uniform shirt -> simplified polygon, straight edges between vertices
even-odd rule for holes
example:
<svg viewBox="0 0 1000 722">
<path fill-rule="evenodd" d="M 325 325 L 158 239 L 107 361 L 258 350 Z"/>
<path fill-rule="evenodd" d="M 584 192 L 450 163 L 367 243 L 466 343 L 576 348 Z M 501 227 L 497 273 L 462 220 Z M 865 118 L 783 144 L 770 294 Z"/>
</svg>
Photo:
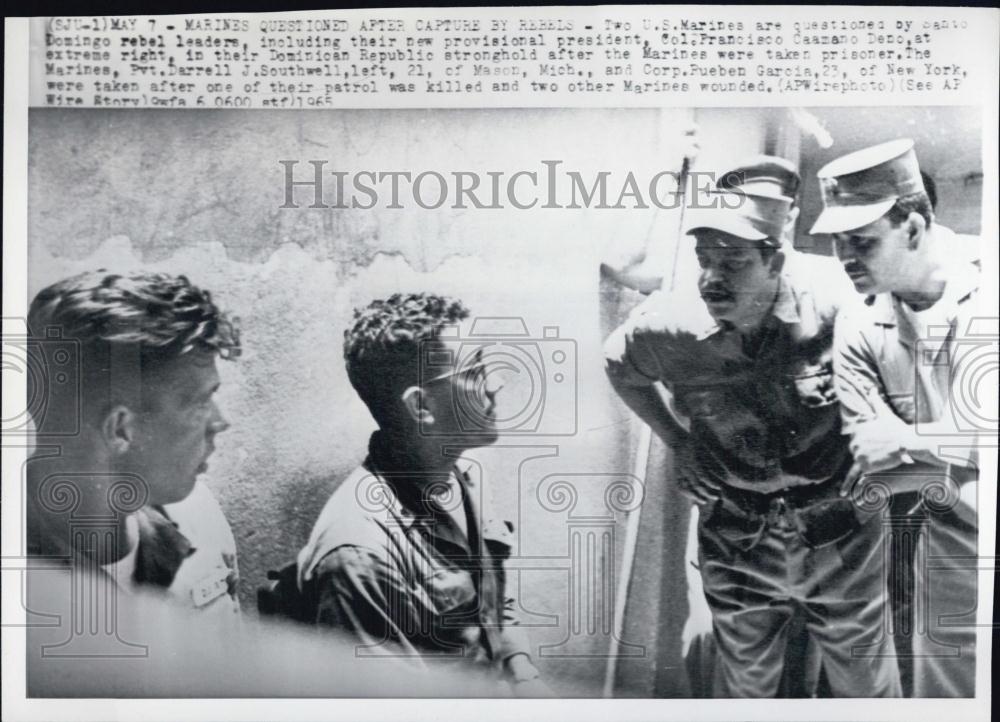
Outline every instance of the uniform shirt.
<svg viewBox="0 0 1000 722">
<path fill-rule="evenodd" d="M 238 571 L 235 539 L 230 526 L 218 502 L 207 485 L 198 480 L 187 498 L 177 503 L 165 506 L 164 511 L 194 548 L 192 553 L 184 560 L 168 590 L 168 594 L 180 604 L 223 619 L 238 618 L 240 610 L 238 595 Z"/>
<path fill-rule="evenodd" d="M 654 293 L 631 314 L 626 323 L 612 334 L 605 346 L 608 373 L 620 384 L 647 387 L 660 380 L 671 392 L 678 410 L 691 419 L 690 436 L 678 456 L 683 471 L 722 485 L 763 493 L 822 483 L 845 472 L 851 463 L 846 441 L 842 436 L 832 377 L 833 322 L 840 306 L 858 300 L 839 264 L 832 259 L 787 251 L 774 305 L 756 333 L 746 337 L 728 323 L 715 323 L 700 299 L 683 300 L 661 292 Z"/>
<path fill-rule="evenodd" d="M 506 658 L 530 650 L 514 613 L 515 600 L 506 594 L 505 560 L 510 556 L 512 524 L 482 517 L 483 488 L 475 469 L 455 468 L 451 498 L 430 503 L 414 497 L 414 478 L 378 470 L 371 454 L 362 467 L 352 473 L 329 499 L 298 559 L 300 586 L 314 585 L 318 593 L 317 622 L 348 631 L 358 639 L 357 656 L 397 656 L 422 666 L 431 658 L 442 660 L 450 658 L 501 674 Z M 461 515 L 467 534 L 452 517 Z M 376 433 L 371 444 L 373 449 L 378 445 Z"/>
<path fill-rule="evenodd" d="M 97 566 L 71 546 L 74 524 L 50 526 L 33 493 L 27 497 L 28 554 L 56 567 L 81 566 L 108 577 L 124 592 L 153 591 L 164 594 L 182 606 L 232 617 L 238 613 L 235 545 L 229 525 L 208 488 L 197 481 L 191 495 L 181 502 L 163 507 L 146 506 L 131 514 L 125 523 L 130 542 L 128 554 L 115 562 Z M 86 527 L 86 517 L 79 524 Z"/>
<path fill-rule="evenodd" d="M 935 423 L 934 433 L 942 433 L 956 442 L 944 451 L 954 457 L 958 466 L 951 470 L 953 478 L 965 481 L 969 474 L 963 469 L 975 456 L 974 434 L 962 426 L 975 421 L 965 419 L 961 409 L 952 408 L 953 380 L 962 380 L 962 362 L 975 361 L 976 339 L 973 325 L 977 312 L 979 269 L 971 263 L 957 263 L 951 270 L 941 299 L 928 309 L 918 313 L 890 293 L 873 296 L 838 319 L 836 335 L 836 381 L 844 419 L 844 433 L 851 433 L 856 426 L 892 413 L 909 425 Z M 912 467 L 915 473 L 922 469 L 939 478 L 941 473 L 919 464 Z M 947 231 L 939 227 L 936 232 L 943 235 Z M 960 504 L 956 510 L 970 511 Z"/>
</svg>

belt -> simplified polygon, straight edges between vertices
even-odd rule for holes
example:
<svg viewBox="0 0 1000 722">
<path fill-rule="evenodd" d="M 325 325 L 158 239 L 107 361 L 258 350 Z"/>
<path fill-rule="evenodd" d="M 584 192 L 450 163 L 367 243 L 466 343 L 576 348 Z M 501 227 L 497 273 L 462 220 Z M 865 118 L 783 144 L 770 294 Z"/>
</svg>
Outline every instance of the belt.
<svg viewBox="0 0 1000 722">
<path fill-rule="evenodd" d="M 812 487 L 797 487 L 769 494 L 760 494 L 725 489 L 705 519 L 704 526 L 740 550 L 748 551 L 758 544 L 768 528 L 787 533 L 796 533 L 810 547 L 817 548 L 840 541 L 858 528 L 862 522 L 853 500 L 839 495 L 839 485 L 837 480 Z"/>
</svg>

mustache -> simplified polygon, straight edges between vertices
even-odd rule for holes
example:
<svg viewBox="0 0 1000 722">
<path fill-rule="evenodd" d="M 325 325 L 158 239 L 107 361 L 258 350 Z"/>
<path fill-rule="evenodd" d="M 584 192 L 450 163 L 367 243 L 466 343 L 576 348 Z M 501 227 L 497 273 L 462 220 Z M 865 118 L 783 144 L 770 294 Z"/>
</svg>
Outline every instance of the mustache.
<svg viewBox="0 0 1000 722">
<path fill-rule="evenodd" d="M 701 297 L 708 300 L 730 300 L 734 298 L 734 294 L 728 289 L 722 286 L 711 286 L 700 290 L 699 292 Z"/>
<path fill-rule="evenodd" d="M 860 273 L 867 272 L 865 267 L 861 264 L 854 261 L 852 261 L 844 265 L 844 270 L 849 274 L 855 274 Z"/>
</svg>

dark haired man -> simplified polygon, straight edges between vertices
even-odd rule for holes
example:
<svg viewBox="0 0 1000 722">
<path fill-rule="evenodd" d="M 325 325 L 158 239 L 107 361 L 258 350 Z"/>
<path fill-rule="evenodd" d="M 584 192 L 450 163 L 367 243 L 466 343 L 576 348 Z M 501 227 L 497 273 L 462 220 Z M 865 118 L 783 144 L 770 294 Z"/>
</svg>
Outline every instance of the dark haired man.
<svg viewBox="0 0 1000 722">
<path fill-rule="evenodd" d="M 421 667 L 455 661 L 464 669 L 479 669 L 492 679 L 508 679 L 517 695 L 533 696 L 549 694 L 531 661 L 528 645 L 514 615 L 515 602 L 506 593 L 505 559 L 510 555 L 511 525 L 484 514 L 489 511 L 480 470 L 460 458 L 463 451 L 495 442 L 497 435 L 495 424 L 496 382 L 480 348 L 461 346 L 462 330 L 470 313 L 460 301 L 429 294 L 397 294 L 356 311 L 352 328 L 345 333 L 344 352 L 349 379 L 377 423 L 365 462 L 345 480 L 328 501 L 298 559 L 299 588 L 317 601 L 316 622 L 350 632 L 358 641 L 356 657 L 390 656 L 409 660 Z"/>
<path fill-rule="evenodd" d="M 818 173 L 825 205 L 811 232 L 833 235 L 838 256 L 855 288 L 867 301 L 838 317 L 835 361 L 837 388 L 855 462 L 844 490 L 864 499 L 864 486 L 875 480 L 894 493 L 927 492 L 927 501 L 918 500 L 910 511 L 922 525 L 914 563 L 916 630 L 913 640 L 913 690 L 916 697 L 968 697 L 974 695 L 977 531 L 976 502 L 976 434 L 960 427 L 953 382 L 961 377 L 965 356 L 960 338 L 970 332 L 977 313 L 979 273 L 957 246 L 955 233 L 935 222 L 932 203 L 925 189 L 912 140 L 902 139 L 854 152 L 825 165 Z"/>
<path fill-rule="evenodd" d="M 47 374 L 29 376 L 29 397 L 45 401 L 33 407 L 37 447 L 27 466 L 26 487 L 28 555 L 109 579 L 123 592 L 155 591 L 182 595 L 185 605 L 201 608 L 211 605 L 228 613 L 239 611 L 235 591 L 235 551 L 197 547 L 198 563 L 188 564 L 197 549 L 169 515 L 166 506 L 183 502 L 190 496 L 214 449 L 215 436 L 229 428 L 213 398 L 220 381 L 214 360 L 239 355 L 238 331 L 207 293 L 181 276 L 146 274 L 117 275 L 102 271 L 81 274 L 54 284 L 37 293 L 29 308 L 29 353 Z M 185 520 L 214 543 L 231 533 L 214 500 L 202 489 L 197 498 L 209 515 L 181 506 Z M 186 563 L 192 572 L 182 575 L 184 590 L 173 587 L 179 572 Z M 220 520 L 225 530 L 208 528 Z"/>
<path fill-rule="evenodd" d="M 818 646 L 829 686 L 836 696 L 898 696 L 898 672 L 892 658 L 892 641 L 882 630 L 883 575 L 880 569 L 882 531 L 878 519 L 859 517 L 850 503 L 837 498 L 841 482 L 851 463 L 832 386 L 831 350 L 834 316 L 850 291 L 830 282 L 836 267 L 831 260 L 797 253 L 781 243 L 799 176 L 786 164 L 763 160 L 747 168 L 755 182 L 754 193 L 740 191 L 740 183 L 702 198 L 687 220 L 701 268 L 698 285 L 704 306 L 679 308 L 671 296 L 654 292 L 609 339 L 605 347 L 609 377 L 620 397 L 674 449 L 676 480 L 699 506 L 699 562 L 719 655 L 715 690 L 720 696 L 773 697 L 778 692 L 788 645 L 789 623 L 798 608 L 805 610 L 807 630 Z M 680 434 L 667 406 L 650 387 L 659 380 L 667 386 L 679 411 L 690 419 L 690 433 Z M 854 654 L 862 646 L 872 651 L 871 657 Z"/>
</svg>

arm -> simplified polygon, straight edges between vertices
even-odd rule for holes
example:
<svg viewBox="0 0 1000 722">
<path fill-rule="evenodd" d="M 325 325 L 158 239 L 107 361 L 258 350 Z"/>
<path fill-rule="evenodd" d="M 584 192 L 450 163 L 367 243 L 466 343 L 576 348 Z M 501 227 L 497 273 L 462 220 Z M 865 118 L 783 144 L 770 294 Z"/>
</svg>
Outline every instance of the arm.
<svg viewBox="0 0 1000 722">
<path fill-rule="evenodd" d="M 421 628 L 421 611 L 405 580 L 397 569 L 380 553 L 367 547 L 341 546 L 326 555 L 316 568 L 315 579 L 318 590 L 317 622 L 342 630 L 355 637 L 367 655 L 407 656 L 419 662 L 419 653 L 407 638 L 403 630 Z"/>
<path fill-rule="evenodd" d="M 844 482 L 842 490 L 845 494 L 858 479 L 866 475 L 882 474 L 880 478 L 898 492 L 922 490 L 932 480 L 940 480 L 943 471 L 956 460 L 941 456 L 934 438 L 925 435 L 926 427 L 922 423 L 919 428 L 899 417 L 884 399 L 884 386 L 876 359 L 876 354 L 860 325 L 843 313 L 837 320 L 835 330 L 834 353 L 835 380 L 843 418 L 843 431 L 851 436 L 850 448 L 855 461 Z M 897 468 L 899 473 L 890 473 Z"/>
<path fill-rule="evenodd" d="M 611 334 L 604 346 L 607 376 L 613 388 L 622 401 L 666 443 L 676 449 L 686 438 L 686 433 L 675 420 L 656 385 L 665 375 L 651 343 L 652 332 L 643 325 L 641 316 L 634 314 L 627 322 Z"/>
<path fill-rule="evenodd" d="M 674 478 L 681 492 L 696 504 L 709 503 L 718 497 L 720 487 L 706 475 L 698 472 L 691 453 L 688 432 L 680 424 L 668 405 L 660 381 L 667 382 L 671 372 L 683 373 L 699 355 L 695 337 L 690 333 L 669 328 L 652 309 L 647 315 L 646 308 L 663 302 L 662 296 L 655 295 L 633 312 L 626 323 L 612 334 L 605 344 L 606 372 L 614 390 L 630 409 L 674 451 Z"/>
</svg>

